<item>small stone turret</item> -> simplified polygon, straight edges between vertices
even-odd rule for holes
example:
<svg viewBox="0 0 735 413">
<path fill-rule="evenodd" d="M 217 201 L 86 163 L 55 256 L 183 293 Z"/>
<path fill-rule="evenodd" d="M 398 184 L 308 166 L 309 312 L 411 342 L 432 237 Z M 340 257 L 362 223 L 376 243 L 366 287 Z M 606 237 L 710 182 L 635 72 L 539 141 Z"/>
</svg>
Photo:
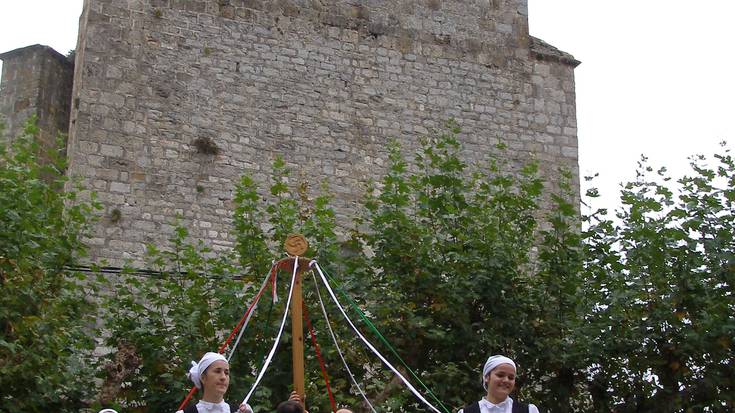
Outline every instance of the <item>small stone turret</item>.
<svg viewBox="0 0 735 413">
<path fill-rule="evenodd" d="M 2 81 L 0 85 L 0 109 L 6 128 L 2 139 L 11 139 L 21 132 L 25 123 L 32 115 L 36 115 L 40 129 L 38 138 L 43 146 L 51 146 L 59 133 L 67 134 L 69 125 L 74 63 L 48 46 L 32 45 L 0 54 L 0 58 L 3 62 L 2 73 Z"/>
</svg>

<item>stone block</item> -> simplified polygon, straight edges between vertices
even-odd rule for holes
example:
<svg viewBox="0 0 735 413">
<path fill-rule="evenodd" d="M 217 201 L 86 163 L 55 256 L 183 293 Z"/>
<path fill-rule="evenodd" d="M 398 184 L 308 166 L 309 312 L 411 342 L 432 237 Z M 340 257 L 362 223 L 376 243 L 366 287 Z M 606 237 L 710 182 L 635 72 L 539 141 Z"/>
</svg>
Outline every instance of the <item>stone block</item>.
<svg viewBox="0 0 735 413">
<path fill-rule="evenodd" d="M 119 182 L 111 182 L 110 185 L 110 190 L 111 192 L 122 193 L 129 193 L 130 191 L 130 184 Z"/>
<path fill-rule="evenodd" d="M 574 147 L 570 146 L 563 146 L 562 149 L 562 155 L 565 157 L 570 158 L 577 159 L 578 155 L 578 149 L 575 145 Z"/>
<path fill-rule="evenodd" d="M 116 145 L 100 144 L 100 154 L 105 156 L 114 157 L 123 157 L 124 151 L 122 147 Z"/>
</svg>

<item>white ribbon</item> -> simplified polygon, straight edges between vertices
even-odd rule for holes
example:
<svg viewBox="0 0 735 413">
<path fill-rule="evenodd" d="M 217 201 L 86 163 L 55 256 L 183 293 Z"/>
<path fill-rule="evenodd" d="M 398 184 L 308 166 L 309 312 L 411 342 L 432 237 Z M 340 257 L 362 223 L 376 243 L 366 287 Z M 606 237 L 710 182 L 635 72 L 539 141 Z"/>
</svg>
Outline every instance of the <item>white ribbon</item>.
<svg viewBox="0 0 735 413">
<path fill-rule="evenodd" d="M 341 305 L 335 295 L 321 269 L 316 261 L 312 260 L 309 265 L 311 266 L 315 266 L 327 290 L 341 312 L 345 319 L 360 338 L 380 360 L 396 374 L 418 399 L 434 411 L 438 413 L 442 413 L 422 396 L 407 379 L 400 374 L 397 369 L 386 360 L 380 353 L 360 332 L 349 318 Z"/>
<path fill-rule="evenodd" d="M 278 346 L 284 327 L 289 310 L 298 267 L 298 257 L 294 257 L 294 265 L 291 283 L 288 296 L 287 302 L 285 306 L 281 324 L 276 338 L 266 360 L 253 385 L 241 404 L 247 403 L 258 385 L 271 361 Z"/>
<path fill-rule="evenodd" d="M 317 279 L 312 271 L 312 276 L 322 312 L 325 319 L 326 324 L 338 353 L 347 372 L 353 384 L 356 388 L 373 413 L 377 413 L 375 409 L 366 396 L 356 380 L 347 363 L 344 357 L 330 323 L 327 312 L 320 293 Z"/>
</svg>

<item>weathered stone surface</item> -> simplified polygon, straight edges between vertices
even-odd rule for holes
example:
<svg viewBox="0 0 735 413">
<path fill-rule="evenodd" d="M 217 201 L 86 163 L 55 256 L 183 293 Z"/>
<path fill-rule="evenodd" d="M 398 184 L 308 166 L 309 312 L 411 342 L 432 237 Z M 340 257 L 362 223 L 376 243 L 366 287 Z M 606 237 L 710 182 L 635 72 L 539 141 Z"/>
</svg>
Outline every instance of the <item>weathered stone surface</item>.
<svg viewBox="0 0 735 413">
<path fill-rule="evenodd" d="M 18 135 L 29 117 L 36 114 L 39 130 L 38 141 L 45 147 L 53 147 L 58 133 L 67 133 L 71 106 L 72 79 L 74 68 L 73 62 L 49 47 L 40 45 L 33 45 L 0 54 L 0 60 L 3 60 L 2 80 L 0 84 L 0 117 L 5 124 L 6 129 L 0 140 L 8 140 Z"/>
<path fill-rule="evenodd" d="M 266 187 L 273 158 L 281 155 L 298 177 L 311 176 L 313 186 L 325 179 L 336 198 L 337 216 L 342 224 L 348 224 L 368 179 L 380 177 L 385 170 L 387 141 L 396 138 L 410 152 L 420 138 L 453 117 L 463 129 L 464 156 L 471 166 L 483 165 L 499 141 L 507 144 L 514 165 L 538 158 L 545 175 L 553 181 L 561 165 L 571 170 L 577 180 L 577 148 L 573 67 L 579 63 L 571 56 L 528 35 L 527 0 L 321 0 L 229 0 L 225 2 L 194 0 L 86 0 L 80 23 L 69 147 L 70 173 L 84 177 L 86 185 L 97 190 L 108 211 L 120 210 L 120 221 L 101 220 L 93 239 L 92 259 L 108 258 L 114 265 L 124 258 L 141 259 L 145 242 L 163 242 L 171 235 L 173 216 L 181 213 L 193 236 L 201 237 L 216 249 L 230 248 L 234 239 L 230 233 L 233 183 L 246 172 Z"/>
</svg>

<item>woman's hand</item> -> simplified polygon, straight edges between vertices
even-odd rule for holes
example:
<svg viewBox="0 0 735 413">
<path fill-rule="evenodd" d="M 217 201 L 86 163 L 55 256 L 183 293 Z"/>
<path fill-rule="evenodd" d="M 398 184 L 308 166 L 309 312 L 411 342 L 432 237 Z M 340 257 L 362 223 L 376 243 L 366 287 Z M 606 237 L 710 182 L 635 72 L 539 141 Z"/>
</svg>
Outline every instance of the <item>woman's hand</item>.
<svg viewBox="0 0 735 413">
<path fill-rule="evenodd" d="M 238 411 L 241 413 L 253 413 L 252 407 L 247 404 L 248 403 L 244 403 L 240 405 Z"/>
<path fill-rule="evenodd" d="M 309 413 L 307 409 L 306 411 L 305 397 L 305 395 L 303 399 L 296 391 L 292 391 L 288 400 L 291 401 L 296 401 L 300 403 L 304 409 L 304 413 Z"/>
</svg>

